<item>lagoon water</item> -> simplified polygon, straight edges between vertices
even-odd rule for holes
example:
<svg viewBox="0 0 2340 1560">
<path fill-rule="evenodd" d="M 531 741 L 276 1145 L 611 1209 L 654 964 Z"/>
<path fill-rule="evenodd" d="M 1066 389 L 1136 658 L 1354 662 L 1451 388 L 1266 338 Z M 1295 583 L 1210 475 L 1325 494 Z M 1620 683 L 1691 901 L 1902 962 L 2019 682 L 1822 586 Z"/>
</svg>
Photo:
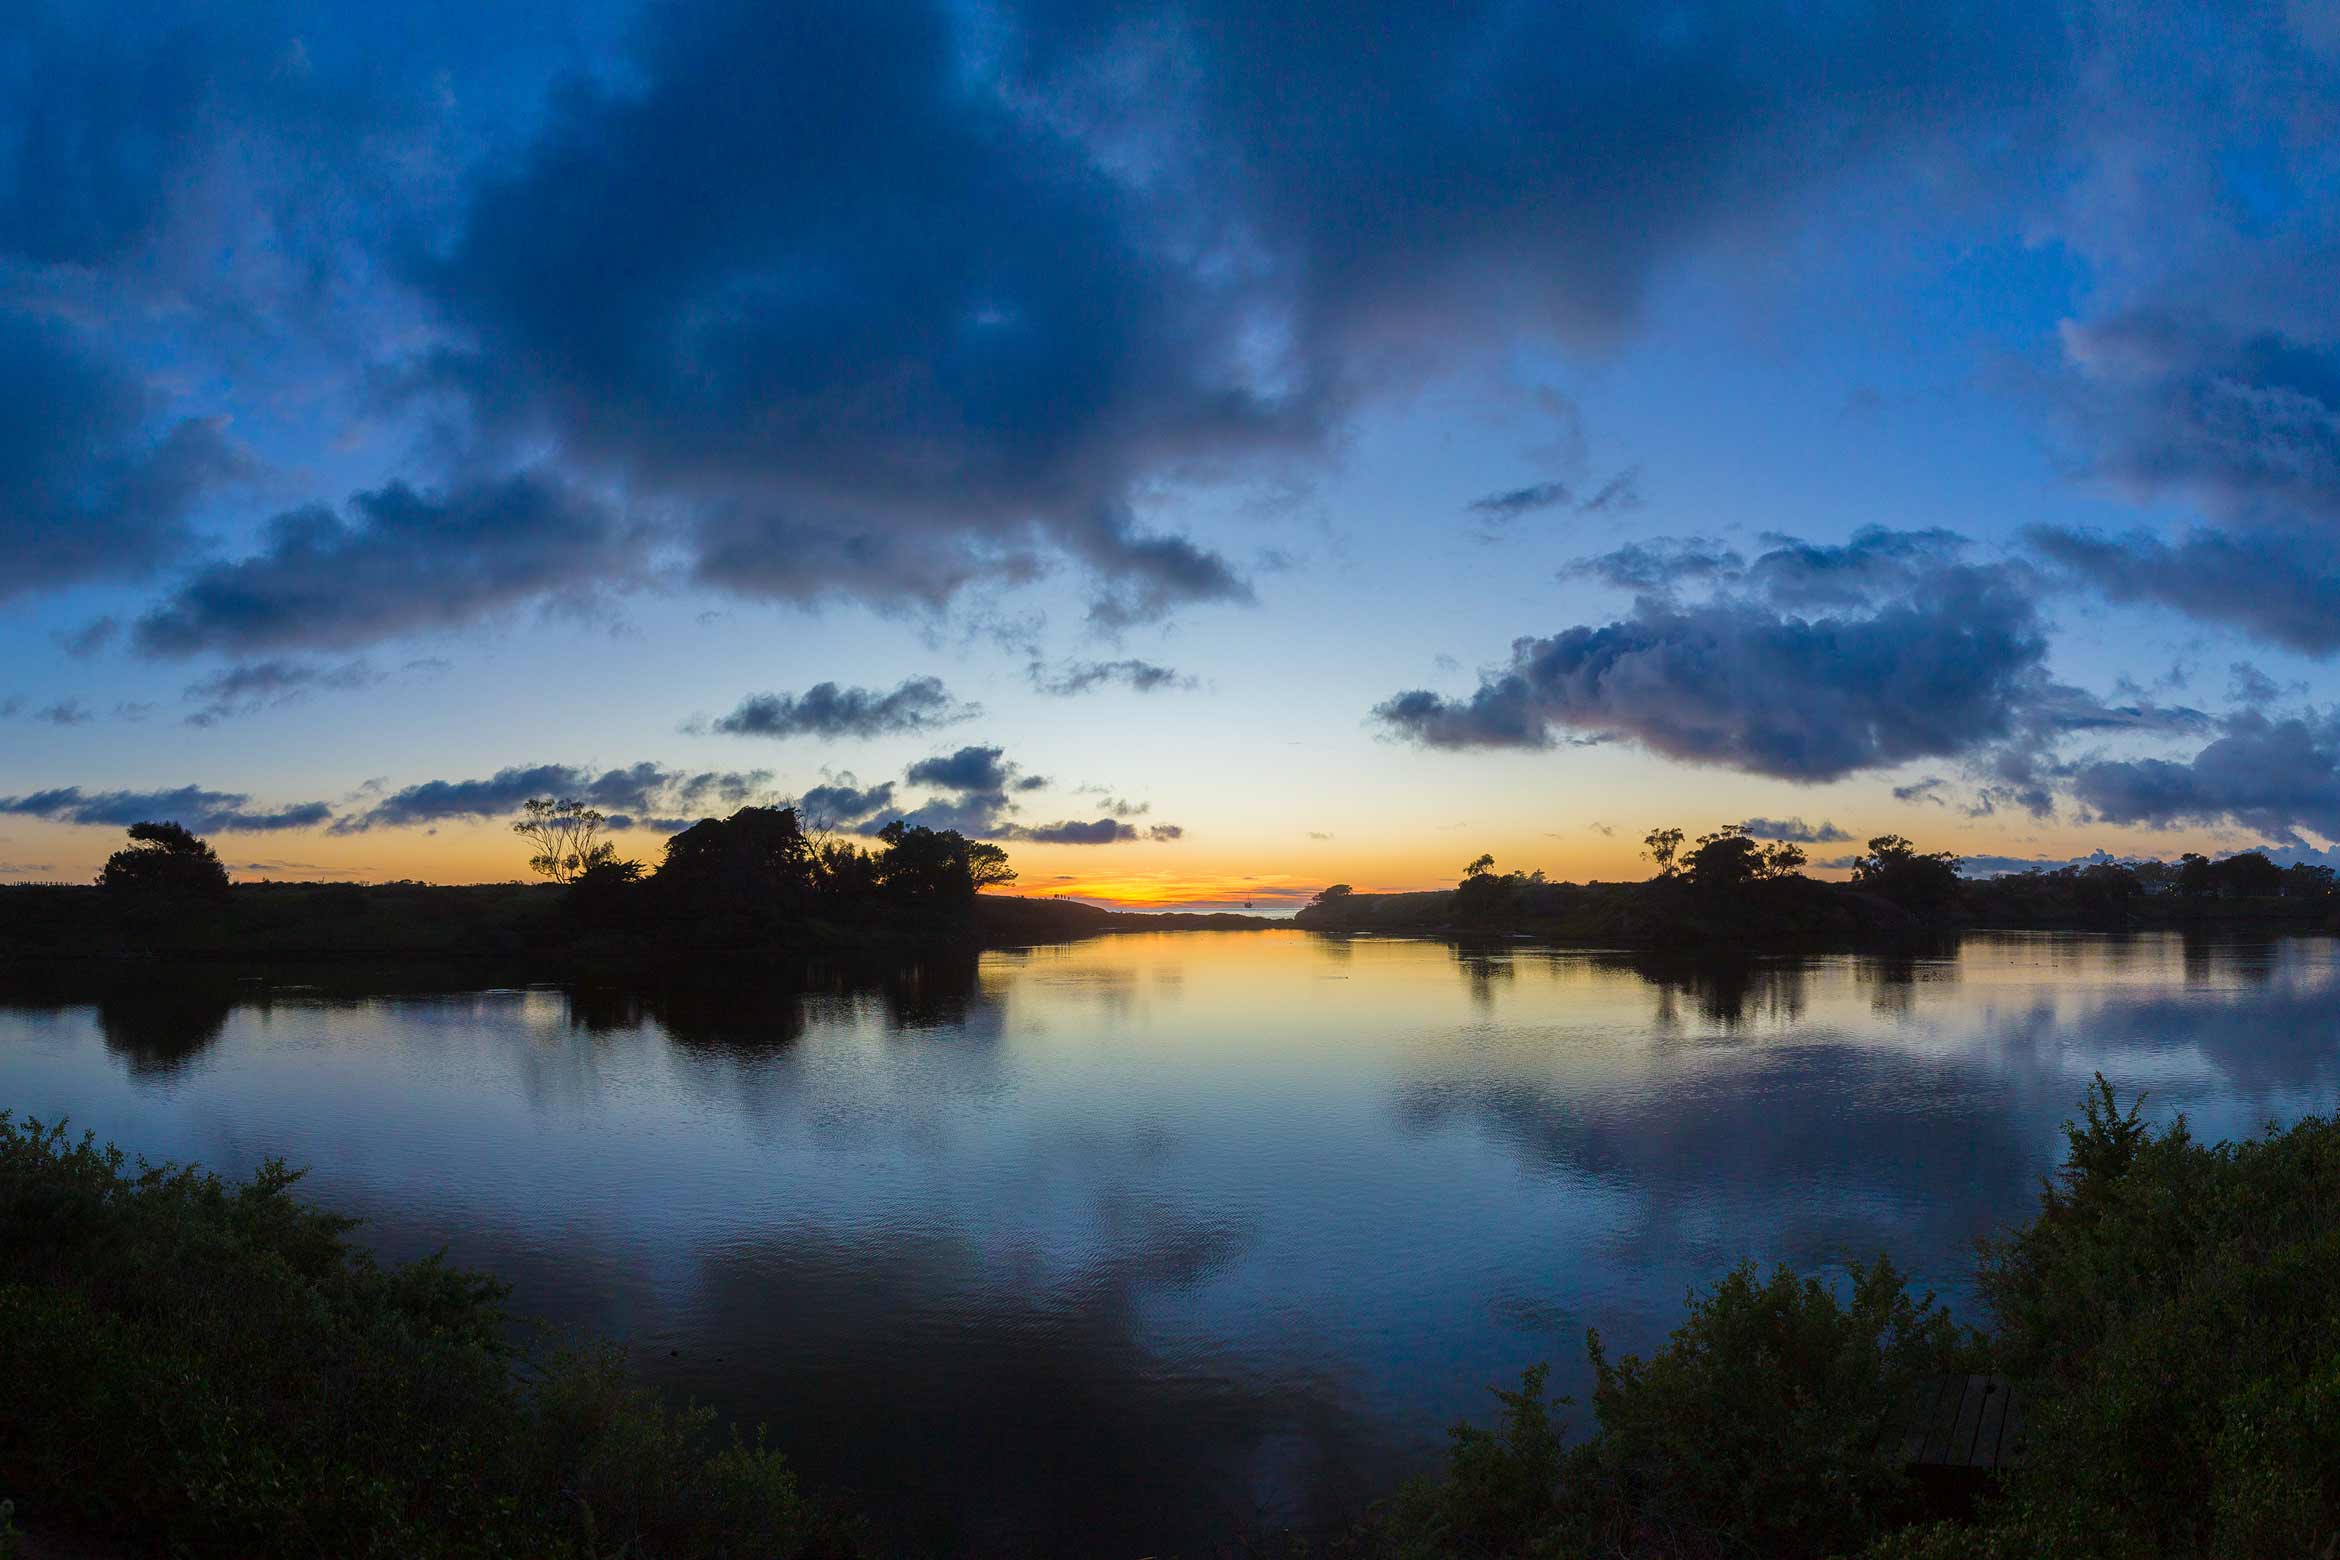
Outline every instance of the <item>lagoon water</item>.
<svg viewBox="0 0 2340 1560">
<path fill-rule="evenodd" d="M 1584 1329 L 1627 1351 L 1662 1340 L 1690 1290 L 1744 1259 L 1826 1272 L 1881 1251 L 1974 1319 L 1972 1242 L 2028 1212 L 2093 1072 L 2216 1138 L 2333 1107 L 2340 1084 L 2340 945 L 2328 939 L 2221 942 L 2051 934 L 1973 936 L 1935 958 L 1832 957 L 1705 966 L 1580 951 L 1320 937 L 1286 931 L 1120 937 L 851 973 L 737 970 L 714 982 L 659 990 L 387 990 L 356 977 L 0 993 L 0 1108 L 73 1121 L 145 1154 L 243 1172 L 271 1155 L 313 1167 L 307 1194 L 366 1221 L 361 1237 L 389 1258 L 446 1250 L 511 1282 L 516 1308 L 625 1339 L 654 1378 L 770 1429 L 815 1482 L 848 1491 L 907 1552 L 1106 1556 L 1191 1553 L 1236 1530 L 1343 1510 L 1437 1455 L 1448 1422 L 1487 1413 L 1486 1386 L 1550 1359 L 1556 1389 L 1584 1393 Z"/>
</svg>

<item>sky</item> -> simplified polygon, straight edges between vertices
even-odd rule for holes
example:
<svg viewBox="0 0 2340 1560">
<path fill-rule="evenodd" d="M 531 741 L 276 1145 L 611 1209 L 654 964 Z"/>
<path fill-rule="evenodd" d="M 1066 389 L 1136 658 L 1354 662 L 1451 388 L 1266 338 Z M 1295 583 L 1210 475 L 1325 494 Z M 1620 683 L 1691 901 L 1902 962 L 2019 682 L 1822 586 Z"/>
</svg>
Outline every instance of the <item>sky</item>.
<svg viewBox="0 0 2340 1560">
<path fill-rule="evenodd" d="M 530 795 L 586 798 L 646 862 L 689 819 L 782 800 L 846 836 L 902 817 L 1003 842 L 1028 892 L 1143 905 L 1291 907 L 1332 881 L 1386 890 L 1450 884 L 1473 856 L 1571 881 L 1644 875 L 1643 833 L 1732 823 L 1802 842 L 1824 871 L 1885 831 L 1969 858 L 1971 869 L 2267 846 L 2282 859 L 2335 859 L 2340 796 L 2340 5 L 1511 5 L 505 3 L 350 5 L 19 3 L 0 13 L 0 879 L 85 882 L 138 818 L 173 817 L 211 836 L 240 879 L 507 880 L 525 872 L 508 820 Z"/>
</svg>

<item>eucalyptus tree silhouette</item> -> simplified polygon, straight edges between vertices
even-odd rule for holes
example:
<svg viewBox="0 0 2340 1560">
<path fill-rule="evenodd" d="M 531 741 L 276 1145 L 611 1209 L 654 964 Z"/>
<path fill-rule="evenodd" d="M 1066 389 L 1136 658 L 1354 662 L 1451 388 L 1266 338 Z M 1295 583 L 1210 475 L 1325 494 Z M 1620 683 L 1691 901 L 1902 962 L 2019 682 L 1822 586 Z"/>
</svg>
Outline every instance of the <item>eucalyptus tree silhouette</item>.
<svg viewBox="0 0 2340 1560">
<path fill-rule="evenodd" d="M 228 874 L 211 846 L 178 823 L 140 821 L 126 830 L 133 844 L 110 855 L 97 880 L 109 890 L 142 895 L 224 896 L 229 886 Z"/>
</svg>

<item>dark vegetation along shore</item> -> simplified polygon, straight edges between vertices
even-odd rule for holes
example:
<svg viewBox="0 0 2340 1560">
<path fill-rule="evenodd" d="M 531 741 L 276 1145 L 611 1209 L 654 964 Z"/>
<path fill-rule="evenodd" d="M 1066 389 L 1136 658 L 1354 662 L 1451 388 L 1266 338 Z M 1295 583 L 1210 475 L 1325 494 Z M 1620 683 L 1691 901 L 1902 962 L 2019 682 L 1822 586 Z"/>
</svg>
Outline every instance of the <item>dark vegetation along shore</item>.
<svg viewBox="0 0 2340 1560">
<path fill-rule="evenodd" d="M 516 827 L 530 839 L 539 882 L 456 886 L 334 883 L 233 884 L 210 847 L 174 823 L 139 823 L 94 886 L 23 884 L 0 887 L 0 967 L 32 968 L 83 960 L 470 962 L 541 980 L 652 973 L 735 952 L 835 953 L 1044 943 L 1126 931 L 1258 929 L 1291 924 L 1314 932 L 1533 937 L 1557 942 L 1706 954 L 1742 949 L 1922 944 L 1966 928 L 2340 930 L 2333 869 L 2308 864 L 2280 867 L 2258 852 L 2166 863 L 2105 863 L 1981 879 L 1961 877 L 1959 859 L 1889 835 L 1871 841 L 1844 883 L 1807 878 L 1800 846 L 1762 842 L 1731 826 L 1687 843 L 1681 830 L 1653 830 L 1647 842 L 1658 871 L 1645 882 L 1571 884 L 1500 871 L 1482 855 L 1451 890 L 1383 895 L 1330 886 L 1289 922 L 1241 914 L 1115 912 L 1077 902 L 993 893 L 1016 878 L 1001 847 L 945 831 L 890 825 L 875 850 L 804 833 L 792 809 L 749 807 L 669 837 L 656 870 L 616 857 L 590 808 L 538 801 Z"/>
<path fill-rule="evenodd" d="M 1274 923 L 1242 915 L 1115 912 L 1084 904 L 988 893 L 1016 877 L 1001 848 L 947 831 L 892 825 L 874 850 L 805 834 L 792 809 L 751 807 L 694 825 L 668 839 L 656 871 L 619 857 L 598 835 L 600 816 L 576 803 L 534 802 L 518 827 L 530 841 L 539 882 L 460 886 L 330 883 L 233 885 L 210 846 L 173 822 L 138 823 L 94 886 L 22 884 L 0 888 L 0 964 L 33 965 L 85 959 L 485 961 L 540 979 L 684 965 L 730 951 L 810 951 L 1058 941 L 1110 932 L 1255 927 Z"/>
<path fill-rule="evenodd" d="M 1990 1330 L 1963 1327 L 1881 1260 L 1834 1283 L 1747 1268 L 1721 1276 L 1650 1357 L 1612 1358 L 1590 1337 L 1598 1387 L 1588 1406 L 1547 1399 L 1541 1366 L 1495 1401 L 1492 1427 L 1457 1427 L 1446 1463 L 1330 1532 L 1231 1535 L 1220 1552 L 1374 1560 L 1871 1556 L 1875 1560 L 2324 1555 L 2340 1535 L 2340 1123 L 2315 1117 L 2251 1143 L 2204 1146 L 2178 1122 L 2155 1132 L 2099 1082 L 2035 1217 L 1980 1253 Z M 380 1269 L 353 1251 L 347 1223 L 303 1204 L 281 1164 L 234 1185 L 191 1169 L 148 1168 L 60 1129 L 0 1116 L 0 1320 L 11 1380 L 0 1400 L 0 1555 L 312 1557 L 817 1557 L 887 1553 L 881 1512 L 858 1515 L 799 1486 L 779 1448 L 634 1387 L 617 1351 L 515 1326 L 492 1279 L 432 1262 Z M 1897 1448 L 1913 1389 L 1939 1373 L 2003 1374 L 2023 1395 L 2022 1457 L 1961 1510 L 1911 1481 Z"/>
<path fill-rule="evenodd" d="M 2176 863 L 2101 863 L 1981 879 L 1965 878 L 1956 855 L 1922 851 L 1901 836 L 1880 836 L 1853 860 L 1849 882 L 1807 878 L 1800 846 L 1759 841 L 1735 826 L 1687 842 L 1681 829 L 1652 830 L 1645 843 L 1658 871 L 1643 883 L 1548 883 L 1541 873 L 1498 873 L 1487 855 L 1471 863 L 1454 890 L 1370 895 L 1336 883 L 1297 914 L 1295 924 L 1314 931 L 1527 936 L 1597 945 L 1708 950 L 1752 946 L 1828 946 L 1924 941 L 1966 928 L 2119 930 L 2158 927 L 2215 927 L 2268 930 L 2340 930 L 2333 869 L 2309 864 L 2280 867 L 2259 851 L 2213 860 L 2191 853 Z"/>
</svg>

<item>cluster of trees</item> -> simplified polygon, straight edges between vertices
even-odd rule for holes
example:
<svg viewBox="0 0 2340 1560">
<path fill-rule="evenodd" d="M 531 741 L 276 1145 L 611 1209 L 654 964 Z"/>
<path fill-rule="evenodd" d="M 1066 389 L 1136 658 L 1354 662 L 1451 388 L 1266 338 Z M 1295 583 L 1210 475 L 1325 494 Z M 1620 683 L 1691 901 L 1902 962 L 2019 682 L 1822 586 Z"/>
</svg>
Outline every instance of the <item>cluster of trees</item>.
<svg viewBox="0 0 2340 1560">
<path fill-rule="evenodd" d="M 2124 872 L 2146 891 L 2173 891 L 2188 901 L 2233 900 L 2280 897 L 2318 900 L 2332 897 L 2336 873 L 2331 867 L 2302 862 L 2280 867 L 2263 853 L 2251 850 L 2214 861 L 2196 853 L 2185 853 L 2177 863 L 2149 862 L 2132 867 L 2118 864 L 2101 864 L 2084 870 L 2111 881 Z"/>
<path fill-rule="evenodd" d="M 141 822 L 133 823 L 126 832 L 133 843 L 111 855 L 99 874 L 99 884 L 110 890 L 147 897 L 197 899 L 223 897 L 229 888 L 229 875 L 211 846 L 176 822 Z"/>
<path fill-rule="evenodd" d="M 2334 869 L 2305 862 L 2284 868 L 2257 850 L 2215 860 L 2190 852 L 2175 862 L 2102 862 L 2010 875 L 1966 886 L 1967 903 L 1978 915 L 2009 922 L 2052 920 L 2058 913 L 2092 924 L 2122 924 L 2150 906 L 2176 910 L 2184 918 L 2213 914 L 2217 905 L 2266 907 L 2271 900 L 2282 904 L 2285 916 L 2314 915 L 2335 901 Z"/>
<path fill-rule="evenodd" d="M 1644 838 L 1644 854 L 1654 863 L 1660 880 L 1678 880 L 1698 889 L 1727 893 L 1749 883 L 1798 876 L 1809 859 L 1800 845 L 1790 841 L 1759 842 L 1741 824 L 1728 824 L 1700 837 L 1685 850 L 1685 831 L 1672 827 L 1653 829 Z M 1874 837 L 1852 863 L 1852 885 L 1911 909 L 1934 909 L 1948 905 L 1957 895 L 1961 858 L 1948 852 L 1922 853 L 1907 837 L 1891 834 Z"/>
<path fill-rule="evenodd" d="M 1791 842 L 1759 843 L 1740 824 L 1728 824 L 1702 836 L 1684 854 L 1684 830 L 1672 827 L 1653 829 L 1644 838 L 1645 853 L 1657 867 L 1660 878 L 1680 878 L 1699 888 L 1729 890 L 1751 881 L 1795 876 L 1808 861 L 1802 848 Z"/>
<path fill-rule="evenodd" d="M 876 852 L 846 841 L 806 834 L 793 807 L 743 807 L 726 819 L 704 819 L 669 838 L 656 872 L 624 859 L 598 837 L 607 820 L 576 800 L 533 802 L 514 828 L 538 848 L 530 862 L 540 874 L 568 884 L 577 913 L 589 923 L 615 928 L 651 920 L 674 921 L 721 919 L 754 926 L 808 918 L 853 919 L 879 910 L 928 916 L 964 910 L 981 890 L 1015 881 L 1003 848 L 946 831 L 894 822 L 881 831 Z"/>
<path fill-rule="evenodd" d="M 620 856 L 605 836 L 610 820 L 580 800 L 532 799 L 511 827 L 529 844 L 532 871 L 567 888 L 566 905 L 585 926 L 613 930 L 728 921 L 743 929 L 765 929 L 808 920 L 937 919 L 964 912 L 982 889 L 1013 882 L 1017 876 L 1001 847 L 952 832 L 893 822 L 878 836 L 878 849 L 807 833 L 792 807 L 744 807 L 725 819 L 704 819 L 667 839 L 657 870 Z M 182 921 L 209 920 L 186 913 L 200 902 L 225 899 L 229 875 L 210 845 L 176 822 L 139 822 L 128 829 L 131 843 L 107 860 L 98 882 L 124 905 L 166 909 Z"/>
</svg>

